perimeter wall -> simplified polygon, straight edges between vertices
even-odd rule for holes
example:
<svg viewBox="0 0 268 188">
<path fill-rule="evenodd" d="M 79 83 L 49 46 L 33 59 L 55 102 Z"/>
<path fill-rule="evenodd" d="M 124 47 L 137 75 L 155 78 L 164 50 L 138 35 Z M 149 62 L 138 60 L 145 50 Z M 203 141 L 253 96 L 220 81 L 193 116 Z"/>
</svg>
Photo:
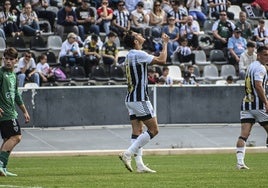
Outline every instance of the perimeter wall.
<svg viewBox="0 0 268 188">
<path fill-rule="evenodd" d="M 66 87 L 43 87 L 36 89 L 21 89 L 23 98 L 27 108 L 31 116 L 31 122 L 25 126 L 22 113 L 19 113 L 19 118 L 22 127 L 54 127 L 71 126 L 118 125 L 129 124 L 128 114 L 124 104 L 126 92 L 126 86 L 85 86 L 81 87 L 75 86 L 70 86 Z M 159 124 L 178 124 L 215 123 L 239 123 L 239 119 L 240 103 L 243 96 L 243 86 L 210 86 L 176 87 L 155 86 L 149 87 L 150 99 L 156 110 Z"/>
</svg>

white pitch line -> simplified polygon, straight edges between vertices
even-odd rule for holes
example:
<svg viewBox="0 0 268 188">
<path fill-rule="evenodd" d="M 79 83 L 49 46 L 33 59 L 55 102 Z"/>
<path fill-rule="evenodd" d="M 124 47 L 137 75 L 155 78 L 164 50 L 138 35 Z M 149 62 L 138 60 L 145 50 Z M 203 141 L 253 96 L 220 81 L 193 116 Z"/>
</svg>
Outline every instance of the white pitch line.
<svg viewBox="0 0 268 188">
<path fill-rule="evenodd" d="M 26 132 L 30 135 L 43 143 L 47 145 L 55 150 L 56 150 L 58 149 L 44 140 L 36 136 L 30 132 L 26 130 L 24 131 Z"/>
<path fill-rule="evenodd" d="M 36 187 L 23 186 L 9 185 L 0 185 L 0 187 L 9 188 L 41 188 L 43 187 L 38 187 L 34 186 Z"/>
</svg>

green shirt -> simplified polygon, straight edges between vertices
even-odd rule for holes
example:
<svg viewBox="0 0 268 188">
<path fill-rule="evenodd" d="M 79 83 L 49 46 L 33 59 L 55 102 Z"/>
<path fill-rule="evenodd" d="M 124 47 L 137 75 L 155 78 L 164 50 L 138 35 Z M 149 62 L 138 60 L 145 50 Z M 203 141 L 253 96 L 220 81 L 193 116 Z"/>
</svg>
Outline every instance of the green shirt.
<svg viewBox="0 0 268 188">
<path fill-rule="evenodd" d="M 2 115 L 4 116 L 0 117 L 0 121 L 15 119 L 17 118 L 18 114 L 16 110 L 16 104 L 19 106 L 23 104 L 22 98 L 19 92 L 18 91 L 16 74 L 13 72 L 11 72 L 3 68 L 0 68 L 0 89 L 1 87 L 0 94 L 0 108 L 4 111 Z"/>
</svg>

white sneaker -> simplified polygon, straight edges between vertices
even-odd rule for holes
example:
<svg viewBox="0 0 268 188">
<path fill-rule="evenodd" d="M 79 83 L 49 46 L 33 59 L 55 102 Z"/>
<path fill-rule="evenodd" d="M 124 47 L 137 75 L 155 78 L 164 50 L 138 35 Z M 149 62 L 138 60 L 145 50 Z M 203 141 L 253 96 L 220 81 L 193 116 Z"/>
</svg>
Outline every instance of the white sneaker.
<svg viewBox="0 0 268 188">
<path fill-rule="evenodd" d="M 133 170 L 131 164 L 131 156 L 127 156 L 125 153 L 125 152 L 121 153 L 119 155 L 120 160 L 124 163 L 125 167 L 131 172 L 133 172 Z"/>
<path fill-rule="evenodd" d="M 137 170 L 138 173 L 156 173 L 156 171 L 151 169 L 144 165 L 145 166 L 138 167 Z"/>
<path fill-rule="evenodd" d="M 248 167 L 244 164 L 237 164 L 237 169 L 242 170 L 246 169 L 246 170 L 250 168 Z"/>
<path fill-rule="evenodd" d="M 6 176 L 15 177 L 19 175 L 12 173 L 6 170 L 8 169 L 4 168 L 4 170 L 6 174 Z"/>
<path fill-rule="evenodd" d="M 7 176 L 6 172 L 3 167 L 3 163 L 4 162 L 0 161 L 0 176 Z"/>
</svg>

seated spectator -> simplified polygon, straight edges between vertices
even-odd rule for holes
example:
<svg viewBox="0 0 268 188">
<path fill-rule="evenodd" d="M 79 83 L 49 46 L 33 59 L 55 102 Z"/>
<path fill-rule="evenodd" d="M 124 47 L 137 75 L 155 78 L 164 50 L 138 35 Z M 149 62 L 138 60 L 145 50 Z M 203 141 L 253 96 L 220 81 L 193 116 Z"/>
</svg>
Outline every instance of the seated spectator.
<svg viewBox="0 0 268 188">
<path fill-rule="evenodd" d="M 60 37 L 63 38 L 63 34 L 66 33 L 72 32 L 78 35 L 79 31 L 78 33 L 77 20 L 76 15 L 73 9 L 72 10 L 72 5 L 69 1 L 65 2 L 64 7 L 59 10 L 57 14 L 57 32 Z"/>
<path fill-rule="evenodd" d="M 182 63 L 180 64 L 192 62 L 192 64 L 195 64 L 195 55 L 196 54 L 192 53 L 191 49 L 188 45 L 188 41 L 187 38 L 181 38 L 180 41 L 180 45 L 176 50 L 174 53 L 174 55 L 178 55 L 179 62 Z"/>
<path fill-rule="evenodd" d="M 54 26 L 56 15 L 56 13 L 52 11 L 48 10 L 47 11 L 47 7 L 51 6 L 50 1 L 48 0 L 31 0 L 32 3 L 31 4 L 32 8 L 36 13 L 38 17 L 38 18 L 42 18 L 46 20 L 48 20 L 49 23 L 51 27 L 51 31 L 53 32 L 54 30 Z"/>
<path fill-rule="evenodd" d="M 91 72 L 92 68 L 93 67 L 99 65 L 99 60 L 100 62 L 101 57 L 99 49 L 100 49 L 97 43 L 98 43 L 98 36 L 92 33 L 91 40 L 87 42 L 84 46 L 84 67 L 87 78 Z"/>
<path fill-rule="evenodd" d="M 24 35 L 29 36 L 34 36 L 40 34 L 42 34 L 41 33 L 39 25 L 39 20 L 37 15 L 35 11 L 33 11 L 30 3 L 26 3 L 25 6 L 24 10 L 20 15 L 20 22 L 21 28 L 24 34 Z"/>
<path fill-rule="evenodd" d="M 254 8 L 255 7 L 260 10 L 264 12 L 264 15 L 267 20 L 268 18 L 268 1 L 266 0 L 253 0 L 255 1 L 251 4 Z"/>
<path fill-rule="evenodd" d="M 193 18 L 193 19 L 198 21 L 203 25 L 206 19 L 207 19 L 205 14 L 202 11 L 201 4 L 202 6 L 202 0 L 187 0 L 187 1 L 186 5 L 189 10 L 189 16 L 190 14 Z"/>
<path fill-rule="evenodd" d="M 181 4 L 182 6 L 183 2 L 179 0 L 175 0 L 177 1 L 171 1 L 172 10 L 169 11 L 167 15 L 168 19 L 170 17 L 174 17 L 175 19 L 175 26 L 179 28 L 180 29 L 182 25 L 184 25 L 186 23 L 186 19 L 188 15 L 188 11 L 184 9 L 182 9 Z"/>
<path fill-rule="evenodd" d="M 25 52 L 24 57 L 21 57 L 18 62 L 18 65 L 16 73 L 17 73 L 18 77 L 18 87 L 24 87 L 25 80 L 26 81 L 35 82 L 39 87 L 40 85 L 40 80 L 39 75 L 36 71 L 36 64 L 34 58 L 33 59 L 32 54 L 30 51 L 26 51 L 28 52 Z"/>
<path fill-rule="evenodd" d="M 98 18 L 96 24 L 98 24 L 100 26 L 101 30 L 103 29 L 107 36 L 110 32 L 110 27 L 113 16 L 113 10 L 109 7 L 109 3 L 108 0 L 102 0 L 101 8 L 100 6 L 97 10 Z"/>
<path fill-rule="evenodd" d="M 194 73 L 195 70 L 193 65 L 188 65 L 187 67 L 187 71 L 191 73 L 191 79 L 192 79 L 196 82 L 197 82 L 196 77 L 196 75 Z"/>
<path fill-rule="evenodd" d="M 228 43 L 229 59 L 229 63 L 235 66 L 237 73 L 239 70 L 239 63 L 241 54 L 246 50 L 246 48 L 247 42 L 245 38 L 241 37 L 241 32 L 242 32 L 239 28 L 235 28 L 234 33 L 233 31 L 233 35 L 230 39 L 229 37 Z"/>
<path fill-rule="evenodd" d="M 149 25 L 152 26 L 159 26 L 161 27 L 166 24 L 166 20 L 167 16 L 164 10 L 162 10 L 161 5 L 161 1 L 157 0 L 154 3 L 152 11 L 150 11 L 149 16 Z"/>
<path fill-rule="evenodd" d="M 82 40 L 85 40 L 87 34 L 94 33 L 97 35 L 99 35 L 99 26 L 95 24 L 96 20 L 95 18 L 94 11 L 89 5 L 89 0 L 82 0 L 82 5 L 76 8 L 75 11 L 77 19 L 79 34 Z"/>
<path fill-rule="evenodd" d="M 196 85 L 198 84 L 194 81 L 195 80 L 191 78 L 191 73 L 189 71 L 185 71 L 183 75 L 183 78 L 182 85 Z"/>
<path fill-rule="evenodd" d="M 169 16 L 168 19 L 168 25 L 164 26 L 163 27 L 162 32 L 168 35 L 169 37 L 169 41 L 167 47 L 167 52 L 168 60 L 177 48 L 179 45 L 178 41 L 180 36 L 179 32 L 179 28 L 175 25 L 175 17 L 171 16 Z"/>
<path fill-rule="evenodd" d="M 114 10 L 113 15 L 112 23 L 111 27 L 110 27 L 112 31 L 113 31 L 119 36 L 123 36 L 125 32 L 127 32 L 130 28 L 130 14 L 125 7 L 125 2 L 123 0 L 119 0 L 117 5 L 117 9 Z"/>
<path fill-rule="evenodd" d="M 233 20 L 234 20 L 234 13 L 230 12 L 228 12 L 228 8 L 231 4 L 231 2 L 227 0 L 222 0 L 220 1 L 216 0 L 208 0 L 210 9 L 211 17 L 216 17 L 214 18 L 219 19 L 220 14 L 223 10 L 227 15 L 228 19 Z"/>
<path fill-rule="evenodd" d="M 138 2 L 135 10 L 131 12 L 131 21 L 132 19 L 131 28 L 132 30 L 138 33 L 141 33 L 144 37 L 145 35 L 145 29 L 148 28 L 149 21 L 149 17 L 145 11 L 144 10 L 144 3 L 140 1 L 141 2 Z"/>
<path fill-rule="evenodd" d="M 235 24 L 235 25 L 238 29 L 239 27 L 242 32 L 241 36 L 247 40 L 247 41 L 251 41 L 252 39 L 252 29 L 251 25 L 247 20 L 247 16 L 246 12 L 242 11 L 239 14 L 239 19 Z"/>
<path fill-rule="evenodd" d="M 181 37 L 183 37 L 187 38 L 188 42 L 188 45 L 194 50 L 198 48 L 198 36 L 200 33 L 199 26 L 194 24 L 193 23 L 193 18 L 192 16 L 188 16 L 187 18 L 187 22 L 186 24 L 182 26 L 180 31 Z"/>
<path fill-rule="evenodd" d="M 59 54 L 60 60 L 60 62 L 63 67 L 67 67 L 77 65 L 83 66 L 84 64 L 83 59 L 81 56 L 79 45 L 76 40 L 77 36 L 75 33 L 69 33 L 66 40 L 62 43 L 61 50 Z"/>
<path fill-rule="evenodd" d="M 268 28 L 265 27 L 265 22 L 262 18 L 260 21 L 259 19 L 259 24 L 254 30 L 254 35 L 253 39 L 256 43 L 258 48 L 259 45 L 260 46 L 267 45 L 268 43 Z"/>
<path fill-rule="evenodd" d="M 8 0 L 6 0 L 4 3 L 4 7 L 2 12 L 0 12 L 0 22 L 3 26 L 4 31 L 6 35 L 10 37 L 11 36 L 13 37 L 17 35 L 20 35 L 19 29 L 17 23 L 17 15 L 12 12 L 11 6 L 11 2 Z"/>
<path fill-rule="evenodd" d="M 81 6 L 82 2 L 82 0 L 63 0 L 64 3 L 68 1 L 72 4 L 72 6 L 76 7 Z"/>
<path fill-rule="evenodd" d="M 110 32 L 108 35 L 108 39 L 107 42 L 104 43 L 102 47 L 101 53 L 105 69 L 109 76 L 110 72 L 110 69 L 111 65 L 117 65 L 118 55 L 118 51 L 116 45 L 114 41 L 117 36 L 114 32 Z"/>
<path fill-rule="evenodd" d="M 39 74 L 40 78 L 40 85 L 41 87 L 42 83 L 47 82 L 51 82 L 55 81 L 55 79 L 54 75 L 51 70 L 49 64 L 47 62 L 47 56 L 45 54 L 41 54 L 39 58 L 39 63 L 38 61 L 36 68 L 36 72 Z"/>
<path fill-rule="evenodd" d="M 163 67 L 162 74 L 159 78 L 159 81 L 163 79 L 164 80 L 164 84 L 162 85 L 173 85 L 173 81 L 171 77 L 167 75 L 170 73 L 169 72 L 169 68 L 167 67 Z"/>
<path fill-rule="evenodd" d="M 153 67 L 149 67 L 151 68 L 148 68 L 148 74 L 147 72 L 148 76 L 148 84 L 157 84 L 159 80 L 159 75 L 155 70 Z"/>
<path fill-rule="evenodd" d="M 229 84 L 234 84 L 234 81 L 233 76 L 229 75 L 228 77 L 227 75 L 226 82 L 227 86 Z"/>
<path fill-rule="evenodd" d="M 225 11 L 221 11 L 219 20 L 215 21 L 215 22 L 212 27 L 213 37 L 214 35 L 215 40 L 214 45 L 215 43 L 215 49 L 220 49 L 222 50 L 227 47 L 227 44 L 228 40 L 232 35 L 235 28 L 235 26 L 231 21 L 227 20 L 227 15 Z"/>
<path fill-rule="evenodd" d="M 251 63 L 257 59 L 257 54 L 255 53 L 256 47 L 255 43 L 251 42 L 248 42 L 247 45 L 247 49 L 241 54 L 239 64 L 239 76 L 241 80 L 245 79 L 245 77 L 246 71 L 248 67 Z"/>
</svg>

